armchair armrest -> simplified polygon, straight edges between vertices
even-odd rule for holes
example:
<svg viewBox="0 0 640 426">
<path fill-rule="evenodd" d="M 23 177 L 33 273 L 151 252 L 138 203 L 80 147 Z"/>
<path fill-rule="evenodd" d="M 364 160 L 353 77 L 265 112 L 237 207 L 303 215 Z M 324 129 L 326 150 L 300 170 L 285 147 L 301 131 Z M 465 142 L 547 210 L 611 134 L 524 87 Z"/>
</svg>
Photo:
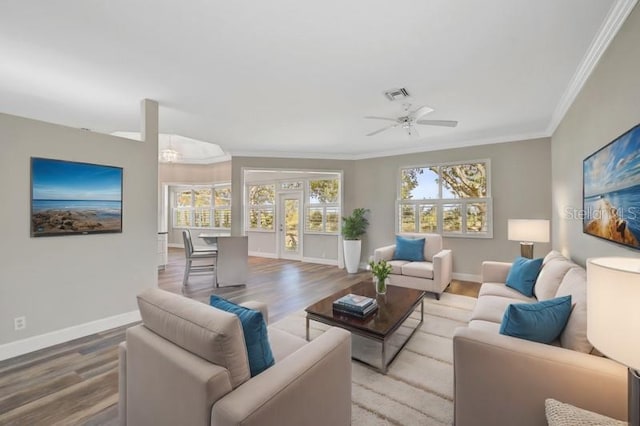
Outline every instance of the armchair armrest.
<svg viewBox="0 0 640 426">
<path fill-rule="evenodd" d="M 254 377 L 225 396 L 215 403 L 212 409 L 212 425 L 220 426 L 237 425 L 250 426 L 254 425 L 267 426 L 298 425 L 312 424 L 349 425 L 351 421 L 351 334 L 345 330 L 334 327 L 262 373 Z"/>
<path fill-rule="evenodd" d="M 433 256 L 433 263 L 434 281 L 436 285 L 441 291 L 445 289 L 447 285 L 451 282 L 452 278 L 452 250 L 444 249 Z"/>
<path fill-rule="evenodd" d="M 268 307 L 266 303 L 255 301 L 247 301 L 245 302 L 239 304 L 239 305 L 253 310 L 260 311 L 262 314 L 266 324 L 268 324 Z"/>
<path fill-rule="evenodd" d="M 392 260 L 395 249 L 395 245 L 390 245 L 383 247 L 379 248 L 374 251 L 374 261 L 386 260 L 387 261 Z"/>
<path fill-rule="evenodd" d="M 511 263 L 505 262 L 488 261 L 484 261 L 481 268 L 482 282 L 505 283 L 508 274 L 511 267 Z"/>
<path fill-rule="evenodd" d="M 625 367 L 609 359 L 557 347 L 515 338 L 477 329 L 459 328 L 454 332 L 454 405 L 456 426 L 477 425 L 481 424 L 530 426 L 546 424 L 544 402 L 546 398 L 551 398 L 618 419 L 627 419 L 627 371 Z"/>
</svg>

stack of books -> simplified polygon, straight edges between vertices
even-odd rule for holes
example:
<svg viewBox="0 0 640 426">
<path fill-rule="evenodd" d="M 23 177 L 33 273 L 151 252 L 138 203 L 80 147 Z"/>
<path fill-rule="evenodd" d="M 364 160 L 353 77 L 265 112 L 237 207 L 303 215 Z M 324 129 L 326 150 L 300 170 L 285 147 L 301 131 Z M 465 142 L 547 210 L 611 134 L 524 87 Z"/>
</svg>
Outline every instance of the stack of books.
<svg viewBox="0 0 640 426">
<path fill-rule="evenodd" d="M 361 318 L 364 318 L 377 310 L 378 306 L 376 300 L 369 297 L 352 294 L 348 294 L 338 299 L 333 302 L 333 310 L 341 313 L 350 315 Z"/>
</svg>

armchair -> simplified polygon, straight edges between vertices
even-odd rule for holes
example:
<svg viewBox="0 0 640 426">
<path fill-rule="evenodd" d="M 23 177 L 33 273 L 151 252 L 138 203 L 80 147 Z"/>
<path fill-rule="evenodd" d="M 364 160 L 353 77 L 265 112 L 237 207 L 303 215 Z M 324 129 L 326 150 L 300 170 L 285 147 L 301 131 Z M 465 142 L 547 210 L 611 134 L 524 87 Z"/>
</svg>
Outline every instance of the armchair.
<svg viewBox="0 0 640 426">
<path fill-rule="evenodd" d="M 143 323 L 127 330 L 126 341 L 119 347 L 120 383 L 119 413 L 123 425 L 267 425 L 349 425 L 351 420 L 351 336 L 347 331 L 333 327 L 311 342 L 274 328 L 268 328 L 269 339 L 276 364 L 259 374 L 250 378 L 248 360 L 241 323 L 237 316 L 184 297 L 156 289 L 150 289 L 137 296 Z M 266 320 L 266 305 L 249 301 L 245 306 L 262 311 Z"/>
<path fill-rule="evenodd" d="M 421 234 L 407 233 L 399 235 L 406 238 L 425 238 L 424 253 L 424 261 L 419 262 L 402 260 L 393 260 L 396 245 L 391 245 L 379 248 L 374 251 L 374 261 L 386 260 L 392 266 L 392 272 L 389 277 L 391 284 L 427 291 L 435 294 L 437 300 L 452 280 L 452 250 L 443 249 L 442 236 L 437 234 Z"/>
</svg>

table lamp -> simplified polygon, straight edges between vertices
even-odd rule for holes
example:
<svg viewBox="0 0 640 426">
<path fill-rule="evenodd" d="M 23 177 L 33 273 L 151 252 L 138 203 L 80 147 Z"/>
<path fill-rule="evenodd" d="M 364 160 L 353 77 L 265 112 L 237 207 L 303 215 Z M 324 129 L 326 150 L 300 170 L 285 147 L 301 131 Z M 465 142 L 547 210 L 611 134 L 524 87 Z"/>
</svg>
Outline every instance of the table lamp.
<svg viewBox="0 0 640 426">
<path fill-rule="evenodd" d="M 640 426 L 640 348 L 640 309 L 637 305 L 640 301 L 640 258 L 605 257 L 587 259 L 587 338 L 598 350 L 608 357 L 628 367 L 628 395 L 629 425 Z"/>
<path fill-rule="evenodd" d="M 534 242 L 540 242 L 549 243 L 550 226 L 550 220 L 518 219 L 508 219 L 508 240 L 513 241 L 520 241 L 521 252 L 521 256 L 527 258 L 532 259 L 533 257 Z"/>
</svg>

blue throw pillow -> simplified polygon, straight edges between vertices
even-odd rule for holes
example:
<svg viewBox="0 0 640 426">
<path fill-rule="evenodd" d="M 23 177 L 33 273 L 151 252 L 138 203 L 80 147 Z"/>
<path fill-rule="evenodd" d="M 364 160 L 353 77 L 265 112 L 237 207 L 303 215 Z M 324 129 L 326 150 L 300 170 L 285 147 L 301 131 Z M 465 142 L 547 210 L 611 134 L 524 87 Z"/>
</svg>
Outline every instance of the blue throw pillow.
<svg viewBox="0 0 640 426">
<path fill-rule="evenodd" d="M 522 257 L 518 257 L 513 263 L 507 276 L 506 285 L 518 291 L 524 295 L 529 297 L 533 296 L 533 291 L 536 280 L 541 268 L 543 259 L 529 259 Z"/>
<path fill-rule="evenodd" d="M 571 296 L 570 295 L 531 304 L 524 303 L 512 304 L 508 306 L 503 317 L 500 330 L 500 334 L 516 337 L 542 343 L 551 343 L 561 334 L 568 320 L 572 309 Z"/>
<path fill-rule="evenodd" d="M 251 377 L 255 376 L 275 364 L 274 358 L 269 344 L 266 324 L 263 317 L 262 313 L 233 303 L 217 296 L 212 295 L 210 299 L 210 305 L 214 307 L 237 315 L 241 321 L 248 355 Z"/>
<path fill-rule="evenodd" d="M 393 260 L 420 261 L 424 261 L 424 252 L 425 238 L 412 239 L 399 236 L 396 236 L 396 245 L 393 257 Z"/>
</svg>

